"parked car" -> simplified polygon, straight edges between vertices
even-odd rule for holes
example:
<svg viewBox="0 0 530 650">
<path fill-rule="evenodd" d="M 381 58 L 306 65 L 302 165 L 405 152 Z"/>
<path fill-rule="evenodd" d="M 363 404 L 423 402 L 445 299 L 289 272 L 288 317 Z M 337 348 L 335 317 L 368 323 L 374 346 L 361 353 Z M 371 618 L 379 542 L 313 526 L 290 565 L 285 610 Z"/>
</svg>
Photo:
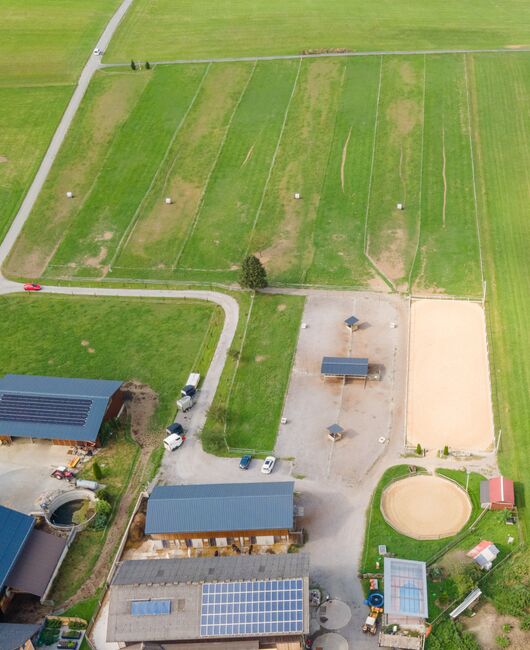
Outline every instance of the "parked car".
<svg viewBox="0 0 530 650">
<path fill-rule="evenodd" d="M 178 422 L 174 422 L 169 425 L 168 425 L 166 429 L 166 433 L 169 435 L 173 434 L 180 435 L 184 433 L 184 429 L 182 425 Z"/>
<path fill-rule="evenodd" d="M 261 473 L 266 474 L 271 474 L 272 471 L 275 465 L 276 459 L 274 456 L 268 456 L 263 463 L 261 470 Z"/>
<path fill-rule="evenodd" d="M 40 291 L 42 288 L 41 284 L 35 283 L 24 283 L 23 287 L 25 291 Z"/>
<path fill-rule="evenodd" d="M 251 463 L 252 457 L 252 455 L 247 454 L 242 457 L 239 464 L 239 468 L 243 470 L 247 470 L 249 467 Z"/>
<path fill-rule="evenodd" d="M 194 403 L 194 402 L 193 398 L 187 395 L 188 396 L 182 397 L 178 400 L 177 400 L 176 404 L 179 410 L 181 410 L 184 412 L 189 410 L 193 407 Z"/>
<path fill-rule="evenodd" d="M 173 433 L 164 439 L 163 443 L 165 448 L 169 451 L 172 451 L 181 447 L 185 440 L 185 436 L 181 436 Z"/>
<path fill-rule="evenodd" d="M 65 479 L 69 480 L 74 478 L 75 475 L 73 471 L 64 466 L 59 466 L 52 472 L 51 476 L 59 480 Z"/>
<path fill-rule="evenodd" d="M 99 49 L 101 48 L 96 47 L 94 50 L 94 55 L 99 56 L 101 56 L 103 54 L 103 50 Z"/>
</svg>

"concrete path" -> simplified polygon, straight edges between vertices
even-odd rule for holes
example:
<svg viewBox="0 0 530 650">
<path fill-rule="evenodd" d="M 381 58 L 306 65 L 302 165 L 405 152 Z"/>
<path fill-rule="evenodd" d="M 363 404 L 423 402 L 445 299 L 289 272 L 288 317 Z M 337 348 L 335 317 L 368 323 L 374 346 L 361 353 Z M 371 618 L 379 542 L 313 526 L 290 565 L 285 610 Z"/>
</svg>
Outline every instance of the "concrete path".
<svg viewBox="0 0 530 650">
<path fill-rule="evenodd" d="M 452 49 L 402 50 L 395 51 L 389 50 L 384 50 L 352 52 L 325 52 L 309 54 L 264 55 L 233 57 L 222 57 L 150 61 L 150 65 L 173 65 L 242 62 L 289 60 L 325 58 L 356 57 L 370 57 L 387 55 L 404 56 L 451 54 L 511 53 L 516 52 L 529 52 L 530 48 L 526 47 L 514 48 L 466 49 Z M 123 63 L 105 63 L 102 67 L 130 66 L 129 62 Z"/>
<path fill-rule="evenodd" d="M 101 66 L 99 57 L 92 53 L 82 71 L 75 90 L 56 130 L 30 187 L 4 239 L 0 245 L 0 268 L 2 267 L 8 255 L 30 214 L 64 140 L 87 89 L 93 75 Z M 108 46 L 112 37 L 124 15 L 134 0 L 124 0 L 110 20 L 95 46 L 104 52 Z"/>
</svg>

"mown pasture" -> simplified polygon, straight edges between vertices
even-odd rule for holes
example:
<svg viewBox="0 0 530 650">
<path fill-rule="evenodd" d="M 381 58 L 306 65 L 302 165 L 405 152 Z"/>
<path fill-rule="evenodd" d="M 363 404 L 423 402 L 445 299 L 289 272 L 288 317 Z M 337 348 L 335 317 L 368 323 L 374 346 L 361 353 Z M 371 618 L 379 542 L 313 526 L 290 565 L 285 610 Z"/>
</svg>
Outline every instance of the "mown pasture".
<svg viewBox="0 0 530 650">
<path fill-rule="evenodd" d="M 2 66 L 0 77 L 0 86 L 72 83 L 76 81 L 81 68 L 92 52 L 96 42 L 112 14 L 119 5 L 119 0 L 23 0 L 2 0 L 0 7 L 0 59 Z"/>
<path fill-rule="evenodd" d="M 128 61 L 132 58 L 151 61 L 184 58 L 221 57 L 266 54 L 300 53 L 305 50 L 312 50 L 343 48 L 356 51 L 507 47 L 530 43 L 530 6 L 521 0 L 506 0 L 502 3 L 480 0 L 471 3 L 458 0 L 380 0 L 376 2 L 343 0 L 224 0 L 211 3 L 188 0 L 137 0 L 125 18 L 110 47 L 107 58 L 109 62 Z"/>
<path fill-rule="evenodd" d="M 244 254 L 258 253 L 274 283 L 385 287 L 475 295 L 481 291 L 476 215 L 473 198 L 466 70 L 462 54 L 444 57 L 403 56 L 159 66 L 152 70 L 107 69 L 96 76 L 27 225 L 8 263 L 9 274 L 19 277 L 138 278 L 234 281 Z M 65 199 L 67 190 L 74 191 L 74 200 Z M 444 263 L 450 254 L 458 265 Z"/>
<path fill-rule="evenodd" d="M 530 469 L 530 370 L 526 362 L 530 357 L 530 341 L 527 330 L 527 323 L 530 316 L 530 287 L 528 243 L 530 236 L 528 213 L 528 193 L 530 185 L 530 57 L 517 53 L 514 57 L 475 56 L 467 58 L 469 77 L 472 82 L 472 116 L 477 169 L 477 185 L 482 247 L 488 296 L 487 309 L 494 408 L 497 431 L 502 431 L 499 459 L 502 472 L 516 480 L 517 498 L 528 530 L 529 521 Z"/>
</svg>

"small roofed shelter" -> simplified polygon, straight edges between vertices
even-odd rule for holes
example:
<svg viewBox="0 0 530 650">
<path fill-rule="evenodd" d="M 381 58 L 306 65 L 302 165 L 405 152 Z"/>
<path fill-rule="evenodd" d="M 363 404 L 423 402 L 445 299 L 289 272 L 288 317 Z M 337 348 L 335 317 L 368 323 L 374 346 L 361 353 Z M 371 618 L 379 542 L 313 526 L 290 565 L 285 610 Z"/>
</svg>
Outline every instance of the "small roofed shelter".
<svg viewBox="0 0 530 650">
<path fill-rule="evenodd" d="M 156 486 L 148 500 L 146 516 L 145 534 L 160 540 L 174 540 L 176 547 L 183 548 L 227 547 L 235 543 L 238 547 L 254 545 L 271 546 L 275 543 L 289 541 L 289 536 L 294 527 L 294 482 L 290 481 L 269 482 Z"/>
<path fill-rule="evenodd" d="M 321 373 L 324 377 L 337 377 L 359 379 L 366 379 L 368 376 L 368 358 L 340 357 L 326 357 L 322 358 Z"/>
<path fill-rule="evenodd" d="M 348 317 L 344 322 L 348 328 L 352 331 L 356 331 L 358 329 L 359 325 L 359 319 L 352 315 L 352 316 Z"/>
<path fill-rule="evenodd" d="M 11 442 L 13 438 L 47 439 L 58 445 L 92 447 L 98 445 L 98 437 L 102 422 L 117 417 L 123 405 L 125 394 L 121 391 L 122 381 L 67 378 L 9 374 L 0 379 L 0 441 Z"/>
<path fill-rule="evenodd" d="M 480 493 L 481 507 L 493 510 L 513 509 L 515 505 L 514 485 L 513 481 L 501 476 L 480 482 Z"/>
<path fill-rule="evenodd" d="M 0 650 L 34 650 L 36 639 L 41 627 L 40 625 L 30 624 L 0 623 Z"/>
<path fill-rule="evenodd" d="M 480 568 L 487 571 L 492 568 L 493 563 L 500 551 L 491 541 L 483 540 L 468 552 L 467 556 L 473 559 Z"/>
<path fill-rule="evenodd" d="M 332 424 L 331 426 L 327 427 L 328 435 L 329 438 L 334 441 L 340 440 L 343 436 L 344 430 L 340 425 L 336 424 Z"/>
<path fill-rule="evenodd" d="M 12 599 L 16 593 L 30 594 L 39 598 L 44 598 L 55 576 L 58 566 L 64 555 L 66 547 L 65 539 L 40 530 L 35 528 L 35 519 L 30 516 L 0 505 L 0 610 L 6 611 Z"/>
<path fill-rule="evenodd" d="M 403 628 L 416 630 L 420 632 L 425 632 L 425 622 L 428 617 L 428 600 L 426 566 L 425 562 L 384 557 L 384 615 L 387 626 L 396 624 Z"/>
<path fill-rule="evenodd" d="M 182 643 L 212 643 L 212 648 L 217 647 L 214 642 L 225 641 L 223 650 L 239 647 L 238 641 L 255 639 L 259 641 L 254 647 L 274 647 L 273 643 L 298 639 L 309 632 L 309 555 L 302 553 L 292 554 L 264 554 L 176 559 L 132 560 L 121 562 L 109 589 L 109 608 L 106 641 L 123 644 L 151 644 Z"/>
</svg>

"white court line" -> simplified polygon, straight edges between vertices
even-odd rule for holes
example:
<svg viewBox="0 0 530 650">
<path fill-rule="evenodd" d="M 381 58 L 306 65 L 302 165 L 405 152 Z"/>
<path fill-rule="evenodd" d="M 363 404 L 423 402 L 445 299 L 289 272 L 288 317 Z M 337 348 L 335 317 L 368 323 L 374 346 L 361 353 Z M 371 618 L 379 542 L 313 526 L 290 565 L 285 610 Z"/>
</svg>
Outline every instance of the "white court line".
<svg viewBox="0 0 530 650">
<path fill-rule="evenodd" d="M 234 118 L 252 79 L 257 65 L 257 61 L 255 61 L 250 74 L 230 117 L 226 129 L 215 158 L 206 180 L 204 184 L 197 208 L 191 226 L 171 268 L 173 270 L 176 268 L 185 249 L 196 228 L 204 203 L 204 201 L 211 177 L 218 163 Z"/>
<path fill-rule="evenodd" d="M 375 163 L 375 157 L 377 138 L 378 123 L 381 91 L 383 62 L 383 56 L 381 56 L 380 63 L 379 79 L 378 88 L 375 117 L 374 122 L 374 131 L 369 182 L 365 216 L 364 237 L 364 252 L 367 256 L 368 244 L 368 221 L 371 198 L 372 188 L 373 174 Z"/>
<path fill-rule="evenodd" d="M 424 54 L 423 96 L 423 114 L 422 123 L 421 146 L 420 178 L 419 189 L 419 217 L 418 230 L 417 243 L 408 278 L 408 288 L 410 293 L 412 288 L 411 286 L 412 276 L 420 246 L 421 236 L 422 214 L 422 204 L 423 182 L 424 152 L 425 115 L 426 78 L 426 57 Z"/>
<path fill-rule="evenodd" d="M 281 128 L 275 149 L 271 161 L 268 174 L 263 189 L 260 201 L 249 235 L 247 247 L 244 255 L 247 256 L 249 252 L 255 230 L 262 208 L 277 156 L 287 122 L 289 111 L 299 78 L 303 58 L 300 58 L 299 63 L 292 90 L 286 108 Z"/>
<path fill-rule="evenodd" d="M 467 56 L 465 53 L 464 58 L 464 67 L 467 104 L 468 129 L 470 152 L 470 157 L 472 172 L 473 188 L 474 204 L 476 228 L 478 245 L 482 285 L 484 286 L 485 279 L 480 230 L 479 224 L 478 205 L 475 171 L 474 152 L 472 137 L 470 99 L 468 78 L 467 65 Z"/>
<path fill-rule="evenodd" d="M 167 159 L 178 134 L 187 118 L 203 86 L 206 77 L 211 67 L 210 63 L 206 68 L 193 97 L 185 112 L 174 131 L 161 161 L 157 168 L 147 189 L 139 203 L 137 208 L 125 231 L 122 236 L 109 265 L 109 270 L 112 270 L 112 266 L 119 256 L 123 246 L 127 245 L 133 233 L 145 201 L 150 194 L 159 175 L 160 171 Z"/>
</svg>

